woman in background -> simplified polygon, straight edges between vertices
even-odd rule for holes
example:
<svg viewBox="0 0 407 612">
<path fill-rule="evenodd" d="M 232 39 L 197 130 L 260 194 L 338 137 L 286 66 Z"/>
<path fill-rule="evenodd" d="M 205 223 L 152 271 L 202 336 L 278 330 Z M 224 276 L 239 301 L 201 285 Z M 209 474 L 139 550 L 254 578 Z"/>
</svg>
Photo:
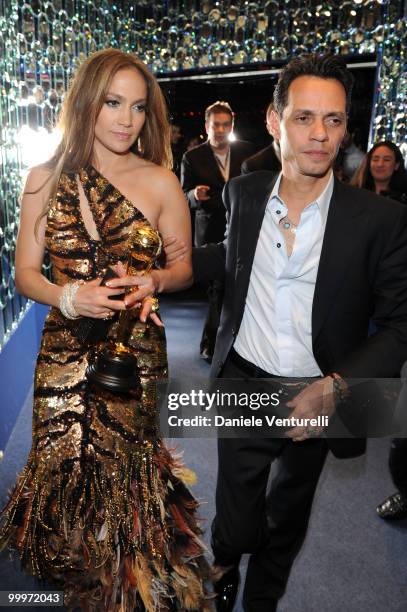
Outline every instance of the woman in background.
<svg viewBox="0 0 407 612">
<path fill-rule="evenodd" d="M 351 181 L 353 185 L 369 189 L 379 194 L 407 204 L 407 176 L 402 155 L 398 147 L 390 141 L 383 141 L 375 144 L 370 150 L 365 157 Z M 403 519 L 407 517 L 407 438 L 397 438 L 392 440 L 389 457 L 389 469 L 397 491 L 377 506 L 377 512 L 380 517 L 387 520 Z"/>
<path fill-rule="evenodd" d="M 351 185 L 370 190 L 376 193 L 402 202 L 407 204 L 407 174 L 404 168 L 404 163 L 402 155 L 399 148 L 392 141 L 383 141 L 375 144 L 366 155 L 350 182 Z"/>
<path fill-rule="evenodd" d="M 189 472 L 168 452 L 157 434 L 155 381 L 167 376 L 166 339 L 158 314 L 155 293 L 180 289 L 188 284 L 191 274 L 191 246 L 189 214 L 180 185 L 170 170 L 170 132 L 164 100 L 157 82 L 138 58 L 110 48 L 94 54 L 81 65 L 65 99 L 61 121 L 62 141 L 50 162 L 30 172 L 23 196 L 16 259 L 16 283 L 19 291 L 35 301 L 51 305 L 45 324 L 35 375 L 32 449 L 25 467 L 1 517 L 0 545 L 17 549 L 25 570 L 64 589 L 66 606 L 92 610 L 151 611 L 208 609 L 203 584 L 206 567 L 195 514 L 197 504 L 184 484 Z M 114 394 L 89 384 L 84 373 L 96 348 L 76 335 L 77 318 L 112 319 L 109 335 L 114 339 L 119 311 L 128 310 L 132 321 L 128 347 L 138 360 L 143 393 Z M 187 255 L 164 269 L 156 268 L 144 276 L 127 276 L 122 262 L 128 259 L 128 239 L 137 224 L 158 231 L 163 238 L 178 235 L 187 246 Z M 42 264 L 46 251 L 52 263 L 52 283 L 41 274 Z M 100 283 L 109 266 L 120 276 L 107 287 Z M 134 290 L 123 297 L 123 290 Z"/>
</svg>

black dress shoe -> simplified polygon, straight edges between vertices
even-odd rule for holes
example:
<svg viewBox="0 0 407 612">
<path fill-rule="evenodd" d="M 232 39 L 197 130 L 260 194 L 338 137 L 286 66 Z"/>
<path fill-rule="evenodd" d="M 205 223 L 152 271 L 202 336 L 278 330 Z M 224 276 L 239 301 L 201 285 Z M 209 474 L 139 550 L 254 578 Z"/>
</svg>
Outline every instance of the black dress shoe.
<svg viewBox="0 0 407 612">
<path fill-rule="evenodd" d="M 389 497 L 383 502 L 377 506 L 377 512 L 380 517 L 387 520 L 399 520 L 407 518 L 407 498 L 399 493 L 395 493 Z"/>
<path fill-rule="evenodd" d="M 217 612 L 232 612 L 238 592 L 240 577 L 238 566 L 233 566 L 215 583 L 214 588 L 216 595 L 215 603 Z"/>
</svg>

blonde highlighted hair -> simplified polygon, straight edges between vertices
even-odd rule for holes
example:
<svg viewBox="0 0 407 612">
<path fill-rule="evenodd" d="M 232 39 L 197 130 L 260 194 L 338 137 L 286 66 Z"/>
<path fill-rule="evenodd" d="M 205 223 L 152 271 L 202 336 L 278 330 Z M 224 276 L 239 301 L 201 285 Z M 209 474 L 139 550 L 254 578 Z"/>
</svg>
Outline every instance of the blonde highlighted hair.
<svg viewBox="0 0 407 612">
<path fill-rule="evenodd" d="M 168 168 L 172 168 L 172 157 L 170 141 L 170 128 L 165 100 L 157 80 L 142 61 L 134 55 L 110 48 L 94 53 L 81 64 L 75 74 L 64 100 L 58 126 L 62 134 L 62 139 L 54 155 L 44 166 L 51 171 L 50 180 L 50 196 L 54 195 L 62 172 L 77 173 L 79 169 L 91 164 L 92 159 L 95 127 L 96 121 L 104 103 L 112 79 L 119 70 L 126 68 L 135 68 L 143 77 L 147 86 L 146 120 L 137 140 L 131 150 L 146 160 Z M 36 231 L 40 219 L 47 213 L 48 205 L 36 222 Z"/>
</svg>

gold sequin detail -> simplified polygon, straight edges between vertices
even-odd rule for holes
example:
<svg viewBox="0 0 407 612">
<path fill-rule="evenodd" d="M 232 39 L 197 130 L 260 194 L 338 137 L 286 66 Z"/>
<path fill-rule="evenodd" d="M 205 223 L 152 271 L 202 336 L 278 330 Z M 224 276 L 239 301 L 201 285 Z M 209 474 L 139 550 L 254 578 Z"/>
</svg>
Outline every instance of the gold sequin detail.
<svg viewBox="0 0 407 612">
<path fill-rule="evenodd" d="M 82 345 L 71 331 L 71 324 L 53 307 L 46 319 L 35 375 L 33 417 L 33 444 L 27 463 L 1 516 L 0 547 L 8 544 L 18 550 L 24 567 L 33 574 L 65 589 L 66 606 L 85 609 L 129 612 L 140 608 L 149 612 L 169 609 L 174 601 L 180 610 L 210 610 L 204 591 L 204 576 L 207 570 L 195 515 L 197 504 L 180 478 L 184 467 L 167 450 L 157 435 L 156 414 L 156 380 L 168 376 L 164 329 L 133 319 L 129 343 L 140 364 L 143 394 L 116 395 L 99 391 L 87 383 L 85 372 L 94 348 Z M 54 282 L 61 285 L 72 280 L 88 281 L 104 274 L 107 266 L 127 259 L 126 242 L 135 222 L 146 221 L 138 209 L 91 167 L 79 173 L 101 241 L 91 240 L 81 218 L 77 181 L 74 175 L 62 174 L 56 197 L 50 204 L 46 230 L 46 246 L 51 263 Z M 112 324 L 110 335 L 114 336 L 116 324 Z"/>
</svg>

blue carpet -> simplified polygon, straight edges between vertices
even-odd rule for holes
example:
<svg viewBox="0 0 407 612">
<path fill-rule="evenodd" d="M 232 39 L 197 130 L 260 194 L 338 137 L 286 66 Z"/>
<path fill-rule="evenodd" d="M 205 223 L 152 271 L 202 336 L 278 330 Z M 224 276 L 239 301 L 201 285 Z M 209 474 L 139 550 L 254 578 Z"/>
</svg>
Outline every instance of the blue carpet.
<svg viewBox="0 0 407 612">
<path fill-rule="evenodd" d="M 363 457 L 341 461 L 329 456 L 319 484 L 307 537 L 304 546 L 295 563 L 285 595 L 279 605 L 279 612 L 404 612 L 407 608 L 407 525 L 402 523 L 392 525 L 380 520 L 375 513 L 375 506 L 394 490 L 387 469 L 389 440 L 370 440 L 368 446 L 368 453 Z M 206 306 L 198 294 L 187 292 L 180 295 L 167 296 L 163 301 L 162 314 L 166 326 L 171 377 L 205 378 L 208 374 L 209 366 L 199 358 L 199 343 Z M 194 495 L 201 501 L 200 514 L 205 532 L 205 540 L 209 548 L 209 527 L 214 514 L 214 493 L 217 466 L 216 441 L 211 439 L 168 440 L 169 445 L 183 452 L 186 464 L 197 472 L 198 482 L 193 488 Z M 0 499 L 4 502 L 7 492 L 24 463 L 30 445 L 31 413 L 31 399 L 27 398 L 0 465 Z M 11 562 L 4 553 L 0 561 L 0 590 L 45 588 L 20 571 L 17 561 Z M 241 594 L 234 612 L 242 612 Z M 242 563 L 242 574 L 245 570 L 245 558 Z"/>
</svg>

